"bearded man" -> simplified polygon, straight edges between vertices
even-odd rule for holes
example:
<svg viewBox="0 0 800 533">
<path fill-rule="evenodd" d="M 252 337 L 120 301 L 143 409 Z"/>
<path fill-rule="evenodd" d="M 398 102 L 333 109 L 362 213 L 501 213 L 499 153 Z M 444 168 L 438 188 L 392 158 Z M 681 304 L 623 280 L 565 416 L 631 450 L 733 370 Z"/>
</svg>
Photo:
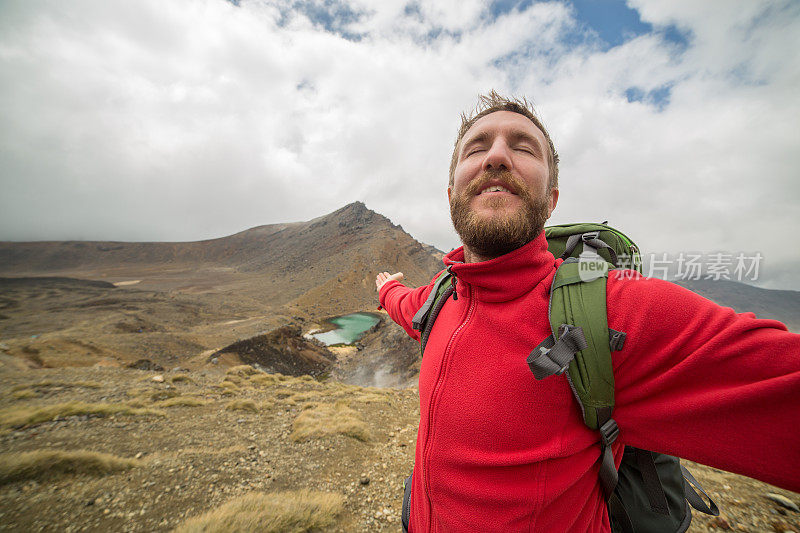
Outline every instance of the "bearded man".
<svg viewBox="0 0 800 533">
<path fill-rule="evenodd" d="M 410 532 L 496 531 L 610 532 L 608 513 L 599 481 L 598 434 L 586 427 L 566 378 L 537 381 L 525 362 L 529 352 L 551 333 L 548 317 L 549 290 L 560 261 L 548 252 L 543 227 L 558 201 L 558 158 L 549 134 L 525 100 L 505 98 L 493 92 L 483 97 L 473 117 L 463 116 L 452 157 L 448 190 L 452 221 L 464 245 L 443 258 L 455 286 L 453 298 L 446 300 L 428 337 L 419 375 L 420 419 L 410 500 Z M 784 324 L 723 308 L 674 284 L 639 276 L 611 276 L 607 283 L 608 328 L 628 333 L 623 349 L 613 352 L 616 406 L 613 414 L 621 430 L 612 450 L 617 467 L 625 445 L 675 455 L 763 480 L 798 492 L 800 485 L 800 336 L 787 332 Z M 401 284 L 402 274 L 382 273 L 375 278 L 381 305 L 417 341 L 421 335 L 412 328 L 412 318 L 427 299 L 435 283 L 414 290 Z"/>
</svg>

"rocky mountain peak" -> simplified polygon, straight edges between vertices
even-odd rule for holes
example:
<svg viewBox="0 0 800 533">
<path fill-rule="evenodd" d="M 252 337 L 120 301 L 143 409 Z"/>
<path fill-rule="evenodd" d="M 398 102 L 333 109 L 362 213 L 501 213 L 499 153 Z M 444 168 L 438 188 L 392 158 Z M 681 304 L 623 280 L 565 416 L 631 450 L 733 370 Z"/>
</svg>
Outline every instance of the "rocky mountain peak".
<svg viewBox="0 0 800 533">
<path fill-rule="evenodd" d="M 370 209 L 362 202 L 356 201 L 320 218 L 319 221 L 332 222 L 344 231 L 350 233 L 366 228 L 370 226 L 379 225 L 391 227 L 396 227 L 389 219 Z"/>
</svg>

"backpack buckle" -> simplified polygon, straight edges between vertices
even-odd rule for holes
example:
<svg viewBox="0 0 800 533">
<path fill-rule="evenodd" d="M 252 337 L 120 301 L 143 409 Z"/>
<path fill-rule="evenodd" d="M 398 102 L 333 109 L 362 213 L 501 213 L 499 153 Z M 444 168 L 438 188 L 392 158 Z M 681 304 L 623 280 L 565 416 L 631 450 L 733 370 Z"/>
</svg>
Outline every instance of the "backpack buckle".
<svg viewBox="0 0 800 533">
<path fill-rule="evenodd" d="M 613 418 L 609 418 L 599 429 L 601 436 L 602 443 L 604 448 L 610 446 L 617 438 L 619 434 L 619 428 L 616 422 Z"/>
<path fill-rule="evenodd" d="M 553 375 L 559 375 L 566 372 L 576 353 L 588 347 L 583 331 L 581 327 L 562 323 L 558 330 L 559 336 L 558 342 L 550 335 L 530 352 L 527 362 L 536 379 L 540 380 Z"/>
<path fill-rule="evenodd" d="M 569 338 L 575 336 L 579 337 L 583 337 L 583 329 L 570 324 L 562 324 L 558 329 L 559 339 L 562 343 L 567 342 Z M 559 371 L 559 374 L 563 374 L 567 369 L 571 361 L 571 357 Z M 574 345 L 570 342 L 569 344 L 571 348 L 578 348 L 578 345 Z"/>
<path fill-rule="evenodd" d="M 581 239 L 584 243 L 590 240 L 598 239 L 599 237 L 599 231 L 594 231 L 592 232 L 588 232 L 581 234 Z"/>
</svg>

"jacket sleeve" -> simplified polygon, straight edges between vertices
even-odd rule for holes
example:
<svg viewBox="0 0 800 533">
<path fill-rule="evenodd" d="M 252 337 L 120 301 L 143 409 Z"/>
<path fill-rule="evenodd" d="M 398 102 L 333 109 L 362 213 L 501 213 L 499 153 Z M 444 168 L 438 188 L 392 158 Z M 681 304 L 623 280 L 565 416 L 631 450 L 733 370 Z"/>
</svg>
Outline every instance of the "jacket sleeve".
<svg viewBox="0 0 800 533">
<path fill-rule="evenodd" d="M 379 291 L 379 298 L 380 304 L 387 312 L 396 323 L 403 327 L 406 332 L 416 341 L 420 342 L 420 333 L 412 328 L 412 320 L 417 311 L 425 302 L 432 289 L 432 285 L 425 286 L 414 289 L 410 289 L 397 281 L 393 280 L 386 283 Z"/>
<path fill-rule="evenodd" d="M 657 279 L 643 278 L 621 280 L 611 276 L 608 285 L 609 327 L 628 333 L 623 350 L 613 353 L 616 396 L 615 418 L 619 425 L 621 438 L 625 444 L 677 456 L 758 479 L 794 491 L 800 490 L 800 335 L 790 333 L 782 323 L 774 320 L 758 319 L 751 313 L 736 313 L 677 285 Z"/>
</svg>

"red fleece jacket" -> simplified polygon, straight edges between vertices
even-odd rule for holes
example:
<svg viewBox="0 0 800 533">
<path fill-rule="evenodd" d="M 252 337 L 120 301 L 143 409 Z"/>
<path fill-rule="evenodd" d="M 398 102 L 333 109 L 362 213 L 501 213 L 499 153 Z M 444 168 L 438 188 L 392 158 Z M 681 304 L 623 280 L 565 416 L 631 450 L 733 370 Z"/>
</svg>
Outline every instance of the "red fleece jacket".
<svg viewBox="0 0 800 533">
<path fill-rule="evenodd" d="M 558 375 L 536 382 L 525 361 L 531 350 L 551 333 L 547 315 L 550 285 L 559 262 L 548 251 L 543 233 L 528 245 L 494 260 L 464 265 L 463 249 L 454 250 L 443 259 L 457 278 L 457 299 L 448 299 L 436 321 L 424 353 L 419 378 L 420 417 L 411 500 L 411 533 L 470 531 L 609 532 L 607 512 L 598 480 L 599 435 L 585 426 L 566 379 Z M 621 430 L 613 449 L 618 465 L 624 444 L 676 455 L 800 492 L 800 335 L 789 333 L 779 321 L 758 319 L 751 313 L 738 314 L 670 282 L 640 277 L 611 276 L 607 283 L 608 327 L 628 333 L 623 350 L 613 352 L 617 404 L 613 415 Z M 391 317 L 418 341 L 420 335 L 411 328 L 411 319 L 427 298 L 432 285 L 412 290 L 393 280 L 380 289 L 380 301 Z"/>
</svg>

